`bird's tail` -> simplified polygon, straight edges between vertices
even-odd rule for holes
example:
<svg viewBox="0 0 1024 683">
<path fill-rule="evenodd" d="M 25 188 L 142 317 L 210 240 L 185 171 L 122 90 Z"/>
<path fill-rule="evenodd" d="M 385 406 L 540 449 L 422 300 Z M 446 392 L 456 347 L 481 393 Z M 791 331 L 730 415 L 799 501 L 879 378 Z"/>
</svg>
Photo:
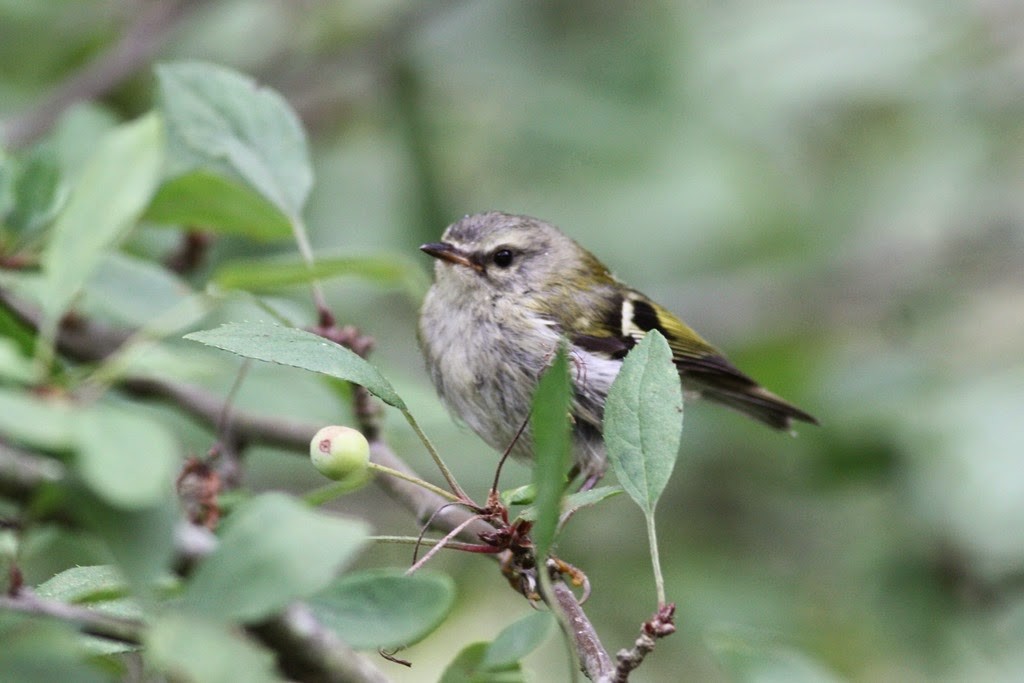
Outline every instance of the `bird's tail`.
<svg viewBox="0 0 1024 683">
<path fill-rule="evenodd" d="M 702 397 L 730 408 L 779 430 L 790 431 L 794 420 L 805 422 L 817 425 L 819 420 L 757 384 L 753 383 L 746 386 L 734 386 L 730 387 L 702 385 L 698 389 Z"/>
</svg>

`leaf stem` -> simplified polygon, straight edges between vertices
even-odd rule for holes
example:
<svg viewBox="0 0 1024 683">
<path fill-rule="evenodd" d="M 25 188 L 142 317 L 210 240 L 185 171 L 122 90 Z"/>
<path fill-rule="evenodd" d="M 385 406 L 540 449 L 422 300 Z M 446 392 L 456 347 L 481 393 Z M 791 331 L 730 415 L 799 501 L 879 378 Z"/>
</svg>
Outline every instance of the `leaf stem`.
<svg viewBox="0 0 1024 683">
<path fill-rule="evenodd" d="M 289 220 L 298 250 L 303 260 L 311 269 L 314 265 L 315 259 L 303 219 L 297 215 L 290 215 Z M 319 279 L 311 279 L 310 284 L 313 300 L 322 324 L 325 316 L 330 316 L 330 312 L 327 306 L 325 297 Z"/>
<path fill-rule="evenodd" d="M 649 512 L 645 512 L 647 531 L 653 570 L 655 581 L 657 597 L 659 607 L 665 605 L 666 600 L 663 576 L 660 563 L 659 550 L 656 536 L 654 512 L 652 508 Z"/>
<path fill-rule="evenodd" d="M 366 480 L 357 479 L 352 481 L 341 481 L 332 483 L 305 494 L 302 498 L 310 506 L 319 506 L 362 486 Z M 371 462 L 367 464 L 368 469 L 407 481 L 456 503 L 465 502 L 452 493 L 417 477 L 376 463 Z"/>
<path fill-rule="evenodd" d="M 473 504 L 472 500 L 465 492 L 456 480 L 450 469 L 446 465 L 434 446 L 410 412 L 406 409 L 402 409 L 402 413 L 418 437 L 426 448 L 435 464 L 441 472 L 452 492 L 456 497 L 455 501 L 469 504 Z M 451 495 L 446 493 L 445 497 L 451 499 Z"/>
<path fill-rule="evenodd" d="M 369 468 L 378 472 L 392 476 L 410 482 L 435 493 L 455 503 L 461 503 L 466 502 L 456 495 L 448 491 L 419 478 L 395 469 L 390 468 L 370 461 Z"/>
</svg>

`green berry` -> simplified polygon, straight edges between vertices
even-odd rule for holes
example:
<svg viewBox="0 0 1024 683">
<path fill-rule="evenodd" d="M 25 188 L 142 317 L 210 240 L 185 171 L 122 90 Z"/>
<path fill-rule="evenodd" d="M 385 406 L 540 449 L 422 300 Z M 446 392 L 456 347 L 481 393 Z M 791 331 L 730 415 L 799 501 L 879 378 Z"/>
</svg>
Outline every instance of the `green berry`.
<svg viewBox="0 0 1024 683">
<path fill-rule="evenodd" d="M 313 464 L 319 472 L 331 479 L 339 481 L 345 480 L 368 479 L 369 471 L 369 443 L 360 431 L 352 428 L 332 425 L 320 429 L 313 437 L 310 444 L 310 454 Z"/>
</svg>

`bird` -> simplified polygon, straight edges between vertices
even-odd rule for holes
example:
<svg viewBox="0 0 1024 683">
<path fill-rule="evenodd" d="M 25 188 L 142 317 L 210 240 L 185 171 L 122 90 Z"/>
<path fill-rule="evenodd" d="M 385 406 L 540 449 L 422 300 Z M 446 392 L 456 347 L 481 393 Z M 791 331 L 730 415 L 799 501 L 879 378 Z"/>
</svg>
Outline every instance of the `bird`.
<svg viewBox="0 0 1024 683">
<path fill-rule="evenodd" d="M 818 419 L 761 386 L 669 310 L 620 280 L 595 256 L 549 222 L 527 216 L 494 211 L 465 216 L 447 227 L 439 242 L 423 244 L 419 249 L 435 259 L 434 281 L 426 295 L 419 315 L 418 338 L 430 377 L 444 405 L 491 447 L 521 459 L 531 459 L 533 447 L 528 425 L 531 403 L 539 378 L 552 361 L 560 342 L 568 345 L 573 370 L 572 426 L 574 476 L 582 476 L 586 488 L 600 480 L 608 466 L 601 430 L 605 399 L 627 353 L 649 332 L 657 329 L 667 340 L 686 395 L 723 405 L 777 430 L 790 431 L 794 420 L 817 425 Z"/>
</svg>

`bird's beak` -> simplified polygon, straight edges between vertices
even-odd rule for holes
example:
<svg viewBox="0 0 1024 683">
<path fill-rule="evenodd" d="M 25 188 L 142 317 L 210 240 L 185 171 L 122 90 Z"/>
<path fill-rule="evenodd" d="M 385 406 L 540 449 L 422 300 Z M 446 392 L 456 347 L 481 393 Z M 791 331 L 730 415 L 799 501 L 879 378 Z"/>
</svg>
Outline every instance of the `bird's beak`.
<svg viewBox="0 0 1024 683">
<path fill-rule="evenodd" d="M 454 245 L 444 242 L 438 243 L 428 243 L 420 246 L 421 251 L 435 258 L 459 265 L 465 266 L 477 271 L 482 271 L 482 267 L 478 263 L 471 259 L 469 255 Z"/>
</svg>

